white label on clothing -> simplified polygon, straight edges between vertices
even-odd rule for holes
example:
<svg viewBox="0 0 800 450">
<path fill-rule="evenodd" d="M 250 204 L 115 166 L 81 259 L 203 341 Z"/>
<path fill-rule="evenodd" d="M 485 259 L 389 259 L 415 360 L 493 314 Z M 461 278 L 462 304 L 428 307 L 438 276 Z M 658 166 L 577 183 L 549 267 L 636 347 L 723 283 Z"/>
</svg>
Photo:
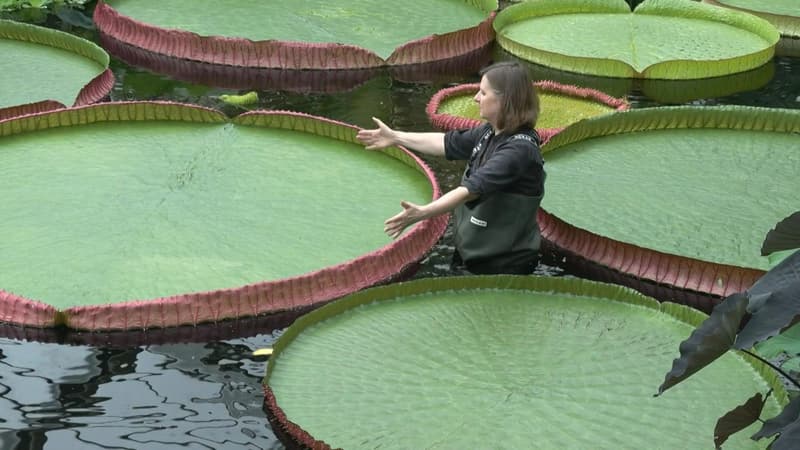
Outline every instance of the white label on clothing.
<svg viewBox="0 0 800 450">
<path fill-rule="evenodd" d="M 471 223 L 481 227 L 487 227 L 488 224 L 487 221 L 482 220 L 478 219 L 473 216 L 470 216 L 470 221 Z"/>
</svg>

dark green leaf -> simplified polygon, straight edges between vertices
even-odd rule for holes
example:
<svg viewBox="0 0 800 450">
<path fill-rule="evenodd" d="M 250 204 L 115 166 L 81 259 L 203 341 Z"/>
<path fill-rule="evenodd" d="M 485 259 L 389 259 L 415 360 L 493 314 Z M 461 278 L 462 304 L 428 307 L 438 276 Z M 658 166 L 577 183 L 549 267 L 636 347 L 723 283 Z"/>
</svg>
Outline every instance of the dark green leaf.
<svg viewBox="0 0 800 450">
<path fill-rule="evenodd" d="M 761 429 L 751 437 L 753 440 L 757 440 L 768 437 L 771 437 L 778 433 L 782 433 L 785 428 L 790 425 L 797 422 L 800 417 L 800 397 L 796 397 L 789 403 L 779 415 L 765 421 Z"/>
<path fill-rule="evenodd" d="M 718 420 L 714 432 L 714 439 L 717 449 L 733 434 L 746 428 L 758 420 L 766 400 L 759 392 L 745 402 L 727 413 Z"/>
<path fill-rule="evenodd" d="M 792 249 L 800 247 L 800 210 L 781 221 L 771 230 L 767 234 L 761 250 L 762 256 L 778 251 Z"/>
<path fill-rule="evenodd" d="M 781 330 L 789 326 L 800 313 L 800 252 L 795 252 L 758 280 L 747 292 L 750 298 L 748 310 L 752 317 L 738 335 L 735 344 L 735 348 L 742 349 L 748 349 L 758 343 L 778 334 Z"/>
<path fill-rule="evenodd" d="M 55 13 L 63 22 L 73 26 L 88 29 L 95 29 L 94 24 L 91 18 L 81 11 L 68 6 L 58 5 L 53 9 Z"/>
<path fill-rule="evenodd" d="M 780 436 L 774 441 L 770 447 L 770 450 L 795 450 L 800 448 L 800 421 L 796 421 L 782 430 Z"/>
<path fill-rule="evenodd" d="M 681 356 L 673 361 L 672 370 L 666 375 L 664 383 L 659 387 L 659 395 L 669 388 L 679 383 L 715 360 L 730 349 L 735 339 L 742 320 L 745 315 L 748 302 L 747 296 L 741 293 L 737 293 L 728 297 L 722 302 L 716 306 L 709 317 L 693 331 L 689 338 L 681 343 L 679 348 Z"/>
</svg>

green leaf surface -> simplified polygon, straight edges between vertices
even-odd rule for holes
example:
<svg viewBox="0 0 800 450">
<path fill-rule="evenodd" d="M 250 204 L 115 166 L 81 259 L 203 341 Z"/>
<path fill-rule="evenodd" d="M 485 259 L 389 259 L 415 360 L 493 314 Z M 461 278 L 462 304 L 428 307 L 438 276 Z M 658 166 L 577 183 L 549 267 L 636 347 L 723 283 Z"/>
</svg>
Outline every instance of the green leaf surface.
<svg viewBox="0 0 800 450">
<path fill-rule="evenodd" d="M 771 268 L 768 259 L 759 255 L 764 235 L 797 207 L 797 174 L 800 170 L 800 136 L 797 132 L 800 117 L 795 111 L 729 107 L 725 108 L 665 107 L 630 111 L 589 119 L 569 127 L 543 146 L 548 176 L 544 208 L 569 224 L 612 239 L 663 252 L 711 262 L 764 270 Z"/>
<path fill-rule="evenodd" d="M 418 170 L 380 152 L 366 152 L 361 145 L 302 132 L 232 124 L 138 121 L 55 128 L 0 138 L 0 221 L 0 235 L 5 236 L 0 251 L 0 285 L 2 289 L 62 308 L 219 289 L 293 276 L 341 263 L 387 245 L 391 241 L 383 234 L 383 221 L 395 213 L 401 198 L 420 203 L 431 200 L 431 184 Z"/>
<path fill-rule="evenodd" d="M 583 119 L 614 112 L 613 108 L 599 102 L 571 96 L 543 92 L 539 92 L 540 108 L 540 113 L 537 123 L 537 128 L 560 128 Z M 440 104 L 439 113 L 447 114 L 480 120 L 480 115 L 477 104 L 470 95 L 450 96 Z"/>
<path fill-rule="evenodd" d="M 772 56 L 780 34 L 766 21 L 743 13 L 682 0 L 647 0 L 632 13 L 623 2 L 601 2 L 582 0 L 531 0 L 502 10 L 494 23 L 500 46 L 525 59 L 565 70 L 614 77 L 637 77 L 674 79 L 711 77 L 749 70 L 762 65 Z M 699 61 L 708 61 L 702 74 L 694 64 Z"/>
<path fill-rule="evenodd" d="M 797 16 L 800 20 L 800 4 L 795 0 L 718 0 L 718 2 L 724 5 L 755 11 L 791 16 Z"/>
<path fill-rule="evenodd" d="M 651 396 L 665 366 L 674 356 L 674 347 L 693 327 L 658 309 L 658 305 L 624 289 L 578 280 L 559 279 L 555 281 L 533 277 L 459 277 L 442 280 L 424 280 L 368 290 L 333 303 L 299 319 L 276 343 L 266 379 L 288 419 L 333 447 L 430 448 L 530 448 L 533 441 L 537 448 L 652 448 L 655 441 L 660 448 L 711 448 L 714 442 L 710 432 L 717 417 L 738 405 L 743 395 L 769 388 L 742 358 L 732 353 L 725 354 L 700 377 L 692 378 L 662 397 Z M 730 438 L 725 448 L 764 448 L 740 433 Z M 778 402 L 770 398 L 765 413 L 777 414 Z"/>
<path fill-rule="evenodd" d="M 54 100 L 66 105 L 72 105 L 83 87 L 108 67 L 108 56 L 98 47 L 90 42 L 65 33 L 36 26 L 4 20 L 0 20 L 0 59 L 3 69 L 0 73 L 0 86 L 5 86 L 0 91 L 0 107 L 7 107 L 47 100 Z"/>
<path fill-rule="evenodd" d="M 253 40 L 274 40 L 355 45 L 372 51 L 385 59 L 398 47 L 410 41 L 436 34 L 442 34 L 472 27 L 485 20 L 492 9 L 482 10 L 471 2 L 460 0 L 411 0 L 400 3 L 387 3 L 381 0 L 296 0 L 278 5 L 273 2 L 256 2 L 204 0 L 113 0 L 106 2 L 123 15 L 152 25 L 189 31 L 205 36 L 243 37 Z"/>
</svg>

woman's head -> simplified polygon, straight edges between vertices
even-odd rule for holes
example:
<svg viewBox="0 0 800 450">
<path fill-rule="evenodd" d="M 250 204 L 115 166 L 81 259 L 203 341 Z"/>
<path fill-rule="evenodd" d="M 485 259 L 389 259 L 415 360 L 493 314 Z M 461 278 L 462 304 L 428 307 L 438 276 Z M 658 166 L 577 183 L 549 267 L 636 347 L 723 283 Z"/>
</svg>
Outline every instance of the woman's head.
<svg viewBox="0 0 800 450">
<path fill-rule="evenodd" d="M 474 99 L 478 102 L 481 116 L 500 131 L 512 131 L 525 124 L 535 126 L 539 111 L 539 100 L 527 70 L 517 62 L 502 62 L 491 65 L 480 72 L 482 76 L 479 90 Z"/>
</svg>

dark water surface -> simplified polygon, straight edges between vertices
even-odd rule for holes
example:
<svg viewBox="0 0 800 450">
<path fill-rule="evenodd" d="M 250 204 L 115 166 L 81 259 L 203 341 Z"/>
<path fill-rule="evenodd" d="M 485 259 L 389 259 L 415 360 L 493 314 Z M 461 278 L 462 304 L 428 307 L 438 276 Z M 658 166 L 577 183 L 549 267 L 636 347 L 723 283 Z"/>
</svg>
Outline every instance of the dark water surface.
<svg viewBox="0 0 800 450">
<path fill-rule="evenodd" d="M 126 334 L 55 333 L 0 325 L 0 449 L 283 449 L 270 430 L 262 406 L 263 396 L 260 384 L 267 360 L 250 355 L 254 349 L 270 346 L 295 315 L 289 315 L 204 326 Z M 780 55 L 765 67 L 740 76 L 693 82 L 635 84 L 619 80 L 585 77 L 532 66 L 533 77 L 601 89 L 615 96 L 626 96 L 635 108 L 672 104 L 737 104 L 800 109 L 800 41 L 783 41 Z M 431 130 L 424 108 L 434 92 L 453 84 L 478 81 L 476 69 L 414 82 L 397 80 L 396 74 L 380 73 L 349 91 L 333 93 L 297 92 L 284 89 L 259 89 L 259 108 L 291 110 L 322 116 L 369 128 L 373 114 L 401 130 Z M 113 57 L 112 66 L 116 79 L 112 100 L 168 100 L 193 103 L 218 108 L 233 116 L 245 110 L 220 103 L 218 95 L 245 92 L 180 81 L 138 69 Z M 425 260 L 415 278 L 452 275 L 448 263 L 453 250 L 450 232 Z M 462 164 L 430 160 L 444 190 L 457 184 Z M 94 31 L 70 26 L 51 15 L 45 24 L 98 41 Z M 486 60 L 514 58 L 493 48 Z M 564 273 L 557 267 L 542 266 L 539 273 L 556 275 Z"/>
</svg>

